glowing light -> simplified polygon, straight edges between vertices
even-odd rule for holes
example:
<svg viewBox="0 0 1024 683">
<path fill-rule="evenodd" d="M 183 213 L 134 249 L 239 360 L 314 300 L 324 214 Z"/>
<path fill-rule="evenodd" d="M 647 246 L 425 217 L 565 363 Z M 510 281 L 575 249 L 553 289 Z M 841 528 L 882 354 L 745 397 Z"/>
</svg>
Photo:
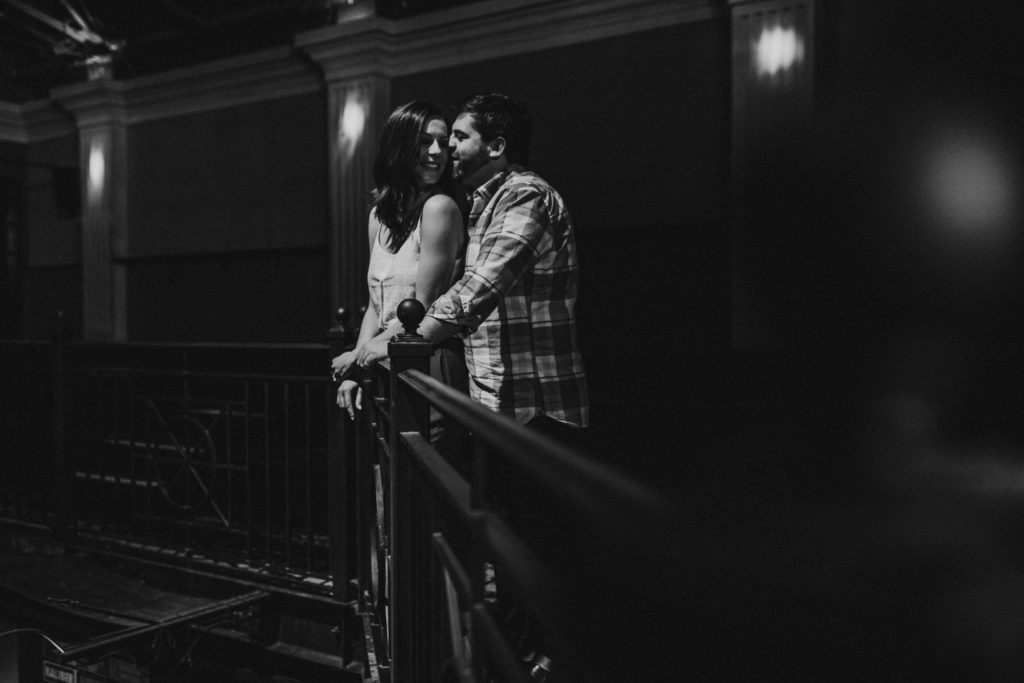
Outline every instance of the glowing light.
<svg viewBox="0 0 1024 683">
<path fill-rule="evenodd" d="M 967 239 L 976 244 L 992 244 L 1002 242 L 1012 226 L 1016 212 L 1015 186 L 1016 182 L 1012 161 L 999 145 L 981 132 L 962 130 L 948 133 L 932 145 L 925 157 L 924 191 L 926 205 L 936 223 L 944 229 L 947 238 Z"/>
<path fill-rule="evenodd" d="M 103 192 L 105 180 L 105 153 L 103 145 L 101 141 L 95 141 L 90 150 L 88 164 L 88 194 L 91 200 L 101 197 Z"/>
<path fill-rule="evenodd" d="M 785 70 L 802 61 L 804 56 L 804 45 L 803 38 L 792 29 L 775 26 L 763 30 L 754 48 L 758 76 L 773 76 Z"/>
<path fill-rule="evenodd" d="M 362 135 L 362 130 L 367 126 L 367 114 L 366 110 L 362 109 L 362 104 L 354 97 L 350 95 L 348 99 L 345 103 L 345 108 L 341 115 L 341 134 L 345 137 L 347 137 L 358 140 Z"/>
<path fill-rule="evenodd" d="M 358 93 L 353 91 L 348 93 L 344 106 L 339 114 L 338 127 L 338 143 L 339 151 L 345 161 L 351 160 L 356 147 L 364 132 L 367 118 L 367 108 Z"/>
</svg>

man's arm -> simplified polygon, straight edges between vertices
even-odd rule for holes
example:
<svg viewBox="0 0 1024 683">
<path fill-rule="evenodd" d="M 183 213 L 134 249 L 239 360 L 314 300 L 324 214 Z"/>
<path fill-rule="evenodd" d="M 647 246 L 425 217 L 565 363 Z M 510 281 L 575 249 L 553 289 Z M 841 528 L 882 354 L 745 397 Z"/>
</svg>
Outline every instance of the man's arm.
<svg viewBox="0 0 1024 683">
<path fill-rule="evenodd" d="M 436 301 L 427 314 L 433 318 L 472 331 L 491 315 L 524 274 L 534 267 L 541 255 L 552 246 L 546 195 L 541 189 L 531 184 L 522 183 L 504 192 L 496 201 L 490 222 L 480 240 L 478 253 L 474 263 L 468 264 L 465 276 Z"/>
<path fill-rule="evenodd" d="M 435 345 L 439 344 L 453 336 L 463 328 L 456 324 L 449 322 L 440 320 L 430 315 L 426 315 L 420 325 L 418 331 L 426 340 Z"/>
<path fill-rule="evenodd" d="M 464 328 L 455 324 L 439 320 L 428 314 L 421 323 L 417 331 L 429 342 L 436 345 L 451 337 Z M 387 345 L 391 338 L 380 335 L 364 345 L 360 352 L 358 363 L 361 367 L 369 367 L 381 359 L 387 357 L 388 353 Z"/>
<path fill-rule="evenodd" d="M 473 330 L 496 309 L 502 299 L 525 272 L 535 264 L 550 238 L 547 228 L 547 214 L 543 193 L 535 186 L 523 184 L 506 192 L 499 198 L 492 214 L 491 222 L 481 240 L 478 254 L 474 264 L 467 264 L 466 274 L 433 304 L 417 331 L 432 343 L 437 344 L 462 330 Z M 362 357 L 364 364 L 369 365 L 387 355 L 387 340 L 374 340 L 373 345 Z"/>
</svg>

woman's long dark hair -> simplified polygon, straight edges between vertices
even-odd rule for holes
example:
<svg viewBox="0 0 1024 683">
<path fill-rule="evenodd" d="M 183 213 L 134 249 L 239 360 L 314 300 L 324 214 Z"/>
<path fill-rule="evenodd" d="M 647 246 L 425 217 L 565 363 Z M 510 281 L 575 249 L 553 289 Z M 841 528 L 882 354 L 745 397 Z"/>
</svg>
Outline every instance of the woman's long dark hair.
<svg viewBox="0 0 1024 683">
<path fill-rule="evenodd" d="M 426 123 L 435 118 L 445 119 L 442 112 L 435 106 L 421 101 L 412 101 L 397 108 L 390 114 L 384 126 L 373 166 L 374 184 L 371 207 L 380 223 L 388 228 L 390 234 L 387 246 L 391 251 L 397 251 L 412 232 L 420 218 L 423 206 L 429 197 L 439 193 L 453 196 L 453 185 L 450 162 L 446 163 L 439 182 L 420 195 L 415 170 L 420 154 L 420 137 Z"/>
</svg>

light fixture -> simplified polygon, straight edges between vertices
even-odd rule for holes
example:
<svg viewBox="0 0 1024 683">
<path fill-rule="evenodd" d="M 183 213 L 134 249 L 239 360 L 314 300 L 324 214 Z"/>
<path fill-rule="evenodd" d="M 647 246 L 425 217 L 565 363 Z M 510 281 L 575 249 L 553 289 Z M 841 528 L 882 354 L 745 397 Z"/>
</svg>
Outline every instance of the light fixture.
<svg viewBox="0 0 1024 683">
<path fill-rule="evenodd" d="M 754 46 L 755 68 L 759 77 L 773 77 L 803 62 L 804 56 L 804 39 L 796 30 L 775 25 L 765 27 L 762 31 Z"/>
</svg>

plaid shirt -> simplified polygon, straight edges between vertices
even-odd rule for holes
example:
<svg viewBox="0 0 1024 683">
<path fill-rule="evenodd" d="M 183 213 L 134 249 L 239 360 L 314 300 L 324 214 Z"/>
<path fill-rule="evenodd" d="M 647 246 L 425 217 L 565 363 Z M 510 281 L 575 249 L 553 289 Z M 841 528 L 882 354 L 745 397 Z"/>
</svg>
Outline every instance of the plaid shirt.
<svg viewBox="0 0 1024 683">
<path fill-rule="evenodd" d="M 523 423 L 538 415 L 579 426 L 587 426 L 589 409 L 586 380 L 578 344 L 574 313 L 578 287 L 578 268 L 575 239 L 571 219 L 560 195 L 542 178 L 515 165 L 493 177 L 472 194 L 465 275 L 432 305 L 429 314 L 437 319 L 465 327 L 466 362 L 471 380 L 469 396 L 483 405 Z"/>
</svg>

